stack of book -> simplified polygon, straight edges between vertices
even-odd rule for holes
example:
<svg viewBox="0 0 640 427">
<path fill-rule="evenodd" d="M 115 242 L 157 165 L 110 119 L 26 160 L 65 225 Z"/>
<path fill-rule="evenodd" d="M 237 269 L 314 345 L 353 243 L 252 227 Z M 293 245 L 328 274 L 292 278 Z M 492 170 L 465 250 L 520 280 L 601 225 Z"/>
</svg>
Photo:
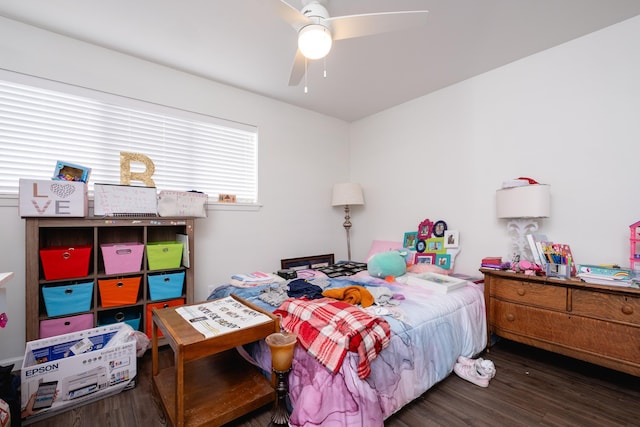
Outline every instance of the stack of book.
<svg viewBox="0 0 640 427">
<path fill-rule="evenodd" d="M 481 268 L 487 268 L 499 270 L 506 270 L 510 268 L 510 262 L 503 262 L 501 257 L 484 257 L 481 262 Z"/>
<path fill-rule="evenodd" d="M 611 266 L 589 265 L 581 265 L 578 266 L 577 277 L 588 283 L 616 286 L 632 286 L 634 276 L 632 270 Z"/>
</svg>

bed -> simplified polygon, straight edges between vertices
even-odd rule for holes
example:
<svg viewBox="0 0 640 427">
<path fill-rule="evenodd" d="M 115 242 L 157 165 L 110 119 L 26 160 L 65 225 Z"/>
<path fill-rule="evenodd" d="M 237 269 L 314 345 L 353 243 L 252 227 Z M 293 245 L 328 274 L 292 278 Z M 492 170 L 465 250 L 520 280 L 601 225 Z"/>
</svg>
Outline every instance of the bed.
<svg viewBox="0 0 640 427">
<path fill-rule="evenodd" d="M 469 357 L 479 354 L 486 346 L 486 317 L 482 284 L 468 282 L 463 288 L 441 295 L 420 287 L 402 283 L 402 278 L 389 282 L 369 276 L 366 270 L 350 276 L 330 277 L 316 270 L 299 270 L 298 276 L 327 290 L 361 286 L 375 295 L 393 295 L 394 301 L 384 300 L 365 309 L 372 317 L 384 319 L 391 329 L 386 345 L 368 365 L 369 371 L 363 379 L 362 355 L 349 350 L 333 372 L 300 345 L 296 346 L 292 368 L 289 377 L 289 390 L 292 407 L 290 426 L 383 426 L 386 419 L 451 373 L 459 355 Z M 277 286 L 282 291 L 282 283 L 241 286 L 224 284 L 213 290 L 208 300 L 235 294 L 273 312 L 279 308 L 266 296 Z M 240 349 L 243 354 L 270 376 L 271 366 L 270 352 L 263 340 Z"/>
</svg>

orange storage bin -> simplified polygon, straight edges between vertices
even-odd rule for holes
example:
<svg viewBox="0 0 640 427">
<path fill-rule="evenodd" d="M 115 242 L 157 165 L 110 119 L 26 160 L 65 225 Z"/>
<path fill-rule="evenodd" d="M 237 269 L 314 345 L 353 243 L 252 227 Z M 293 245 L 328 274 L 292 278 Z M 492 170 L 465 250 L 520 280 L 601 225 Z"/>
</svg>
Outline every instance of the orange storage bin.
<svg viewBox="0 0 640 427">
<path fill-rule="evenodd" d="M 175 307 L 180 306 L 185 304 L 185 300 L 181 298 L 152 304 L 147 304 L 146 313 L 146 333 L 149 338 L 152 338 L 152 309 L 155 308 L 161 309 L 162 308 Z M 163 335 L 159 328 L 158 333 L 159 337 Z"/>
<path fill-rule="evenodd" d="M 141 281 L 141 276 L 127 278 L 98 280 L 99 290 L 102 307 L 109 307 L 127 305 L 136 303 L 138 299 L 138 295 Z"/>
</svg>

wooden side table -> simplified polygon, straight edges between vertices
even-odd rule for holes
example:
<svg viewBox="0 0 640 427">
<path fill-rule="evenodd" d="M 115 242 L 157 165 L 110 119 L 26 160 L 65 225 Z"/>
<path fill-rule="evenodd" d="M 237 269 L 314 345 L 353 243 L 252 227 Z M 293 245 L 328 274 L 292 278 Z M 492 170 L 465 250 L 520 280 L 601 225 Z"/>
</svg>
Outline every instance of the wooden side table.
<svg viewBox="0 0 640 427">
<path fill-rule="evenodd" d="M 153 309 L 152 348 L 152 376 L 154 391 L 159 397 L 164 409 L 172 425 L 180 427 L 205 425 L 218 426 L 222 425 L 275 400 L 275 391 L 270 381 L 255 367 L 243 359 L 234 348 L 238 346 L 259 340 L 279 330 L 278 317 L 238 297 L 232 297 L 252 309 L 267 315 L 272 321 L 207 338 L 199 332 L 173 308 Z M 158 328 L 162 331 L 167 342 L 174 352 L 174 366 L 160 370 L 158 363 Z"/>
</svg>

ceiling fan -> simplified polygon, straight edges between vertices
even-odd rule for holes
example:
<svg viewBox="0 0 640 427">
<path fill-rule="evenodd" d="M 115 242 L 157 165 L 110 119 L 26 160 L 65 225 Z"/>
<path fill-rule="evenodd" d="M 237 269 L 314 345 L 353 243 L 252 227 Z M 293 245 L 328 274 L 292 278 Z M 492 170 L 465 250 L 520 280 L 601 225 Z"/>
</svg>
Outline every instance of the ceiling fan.
<svg viewBox="0 0 640 427">
<path fill-rule="evenodd" d="M 428 11 L 424 10 L 375 13 L 331 17 L 327 9 L 327 0 L 302 0 L 303 8 L 299 10 L 283 0 L 270 0 L 279 16 L 293 27 L 298 34 L 298 47 L 295 57 L 289 81 L 290 86 L 297 86 L 306 72 L 306 61 L 324 58 L 329 52 L 333 42 L 345 39 L 367 36 L 381 33 L 404 30 L 421 25 L 425 25 Z"/>
</svg>

